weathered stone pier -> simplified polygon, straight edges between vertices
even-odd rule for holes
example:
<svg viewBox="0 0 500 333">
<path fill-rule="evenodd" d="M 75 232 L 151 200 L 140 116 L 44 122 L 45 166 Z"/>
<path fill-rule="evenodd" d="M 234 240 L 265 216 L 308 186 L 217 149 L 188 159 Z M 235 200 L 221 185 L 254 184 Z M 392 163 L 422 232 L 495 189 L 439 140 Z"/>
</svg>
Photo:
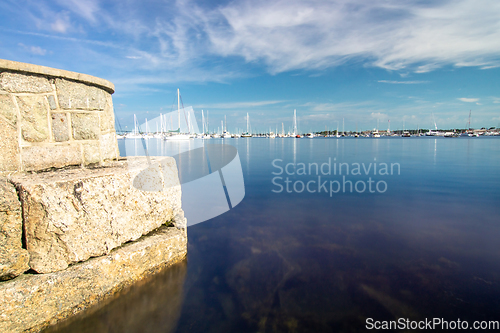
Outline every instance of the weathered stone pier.
<svg viewBox="0 0 500 333">
<path fill-rule="evenodd" d="M 38 331 L 110 297 L 115 293 L 157 271 L 184 259 L 187 252 L 186 222 L 181 206 L 181 190 L 175 160 L 167 157 L 152 159 L 147 163 L 140 157 L 126 159 L 119 156 L 114 120 L 112 97 L 114 86 L 108 81 L 87 75 L 40 66 L 4 60 L 0 60 L 0 332 Z M 156 191 L 143 190 L 138 184 L 150 182 L 145 167 L 155 172 Z"/>
</svg>

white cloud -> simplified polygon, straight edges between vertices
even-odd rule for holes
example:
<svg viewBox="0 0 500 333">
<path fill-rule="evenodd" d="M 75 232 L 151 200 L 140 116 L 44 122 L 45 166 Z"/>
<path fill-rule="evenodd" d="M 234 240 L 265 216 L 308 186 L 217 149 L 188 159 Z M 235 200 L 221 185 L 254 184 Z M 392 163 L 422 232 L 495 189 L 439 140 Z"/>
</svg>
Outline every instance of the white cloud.
<svg viewBox="0 0 500 333">
<path fill-rule="evenodd" d="M 472 102 L 477 102 L 480 100 L 477 98 L 459 98 L 457 99 L 463 102 L 474 103 Z"/>
<path fill-rule="evenodd" d="M 491 0 L 478 3 L 470 0 L 450 1 L 428 4 L 416 1 L 345 1 L 327 2 L 318 0 L 304 1 L 292 0 L 264 1 L 247 0 L 230 3 L 207 16 L 205 28 L 212 47 L 211 51 L 225 56 L 234 55 L 241 56 L 248 61 L 263 61 L 273 73 L 296 69 L 312 69 L 334 66 L 356 58 L 367 59 L 372 65 L 393 70 L 410 69 L 416 72 L 427 72 L 449 64 L 460 66 L 495 66 L 499 63 L 500 43 L 500 2 Z"/>
<path fill-rule="evenodd" d="M 98 4 L 96 0 L 58 0 L 57 2 L 62 6 L 66 7 L 67 9 L 71 11 L 75 14 L 82 17 L 87 20 L 91 22 L 95 22 L 96 18 L 96 13 L 98 13 L 100 9 Z"/>
<path fill-rule="evenodd" d="M 398 84 L 419 84 L 428 83 L 428 81 L 400 81 L 382 80 L 378 80 L 377 82 L 381 83 Z"/>
<path fill-rule="evenodd" d="M 46 54 L 47 52 L 47 50 L 42 48 L 38 46 L 27 46 L 22 43 L 18 43 L 19 47 L 20 46 L 27 51 L 33 54 L 42 56 Z"/>
<path fill-rule="evenodd" d="M 62 33 L 66 33 L 71 27 L 71 25 L 69 21 L 69 17 L 66 15 L 61 15 L 57 17 L 56 17 L 55 21 L 50 25 L 51 29 L 56 32 Z"/>
<path fill-rule="evenodd" d="M 40 47 L 36 46 L 31 46 L 30 49 L 31 53 L 39 55 L 43 55 L 42 56 L 46 54 L 47 50 L 44 49 Z"/>
<path fill-rule="evenodd" d="M 118 50 L 114 57 L 124 59 L 124 70 L 137 66 L 150 72 L 171 69 L 210 73 L 228 71 L 235 71 L 226 64 L 233 62 L 239 65 L 242 59 L 253 66 L 263 65 L 272 74 L 294 70 L 315 70 L 312 76 L 321 74 L 320 70 L 353 61 L 390 70 L 397 70 L 403 79 L 412 72 L 421 73 L 432 71 L 444 66 L 475 66 L 483 69 L 500 67 L 500 2 L 496 0 L 484 0 L 479 3 L 473 0 L 443 0 L 431 2 L 416 0 L 381 0 L 377 1 L 351 0 L 326 1 L 322 0 L 246 0 L 223 2 L 215 6 L 199 0 L 181 0 L 142 2 L 137 0 L 118 2 L 103 2 L 96 0 L 40 0 L 24 6 L 17 5 L 18 14 L 33 21 L 39 30 L 49 30 L 72 35 L 74 41 L 85 40 L 89 49 L 98 50 L 99 45 L 115 45 Z M 400 84 L 420 84 L 426 81 L 400 81 L 380 80 L 381 83 Z M 201 75 L 200 80 L 210 79 L 210 75 Z M 141 62 L 130 63 L 141 56 Z"/>
</svg>

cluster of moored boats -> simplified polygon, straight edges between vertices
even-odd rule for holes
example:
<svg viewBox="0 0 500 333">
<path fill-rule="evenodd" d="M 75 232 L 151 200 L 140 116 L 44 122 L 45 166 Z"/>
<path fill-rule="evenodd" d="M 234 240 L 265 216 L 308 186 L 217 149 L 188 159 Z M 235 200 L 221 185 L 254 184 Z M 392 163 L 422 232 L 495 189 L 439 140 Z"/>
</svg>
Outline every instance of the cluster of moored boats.
<svg viewBox="0 0 500 333">
<path fill-rule="evenodd" d="M 293 125 L 293 130 L 285 134 L 283 123 L 282 124 L 282 131 L 279 133 L 270 131 L 266 133 L 254 134 L 250 134 L 249 117 L 248 112 L 246 117 L 247 127 L 246 132 L 239 134 L 227 132 L 227 122 L 222 122 L 220 131 L 216 133 L 209 133 L 208 128 L 208 111 L 206 119 L 202 110 L 202 120 L 203 128 L 202 133 L 190 133 L 193 127 L 188 113 L 186 123 L 187 133 L 181 133 L 180 97 L 180 93 L 177 89 L 178 105 L 178 128 L 175 130 L 164 130 L 164 119 L 160 120 L 160 130 L 153 133 L 149 132 L 146 118 L 144 133 L 139 131 L 139 126 L 136 115 L 134 115 L 134 129 L 132 132 L 119 134 L 116 136 L 120 139 L 152 138 L 168 140 L 211 139 L 224 138 L 222 139 L 233 138 L 297 138 L 333 137 L 337 138 L 348 137 L 365 137 L 369 138 L 392 137 L 419 137 L 424 136 L 453 138 L 454 137 L 500 136 L 500 130 L 492 128 L 488 130 L 484 129 L 476 130 L 470 129 L 470 123 L 471 113 L 469 113 L 469 130 L 439 131 L 434 120 L 435 130 L 422 131 L 420 130 L 410 132 L 406 130 L 391 132 L 389 128 L 385 131 L 379 132 L 377 128 L 371 131 L 353 132 L 346 132 L 344 129 L 344 120 L 342 123 L 343 128 L 341 133 L 339 130 L 339 124 L 337 121 L 337 130 L 312 133 L 300 134 L 297 127 L 297 119 L 296 110 L 294 110 Z"/>
<path fill-rule="evenodd" d="M 330 138 L 359 137 L 370 138 L 393 137 L 444 137 L 448 138 L 463 137 L 499 136 L 500 136 L 499 130 L 471 130 L 459 132 L 460 131 L 436 131 L 430 130 L 426 132 L 411 133 L 407 131 L 401 132 L 380 132 L 376 131 L 366 132 L 352 132 L 328 134 L 322 133 L 309 133 L 305 134 L 285 133 L 287 134 L 279 133 L 277 134 L 273 132 L 268 133 L 254 134 L 245 133 L 239 134 L 232 134 L 226 131 L 221 134 L 217 133 L 208 134 L 208 133 L 201 134 L 183 133 L 143 133 L 139 134 L 134 132 L 118 135 L 118 139 L 130 139 L 143 138 L 147 139 L 152 138 L 168 140 L 210 139 L 244 138 L 268 138 L 272 139 L 277 138 L 314 138 L 325 137 Z"/>
</svg>

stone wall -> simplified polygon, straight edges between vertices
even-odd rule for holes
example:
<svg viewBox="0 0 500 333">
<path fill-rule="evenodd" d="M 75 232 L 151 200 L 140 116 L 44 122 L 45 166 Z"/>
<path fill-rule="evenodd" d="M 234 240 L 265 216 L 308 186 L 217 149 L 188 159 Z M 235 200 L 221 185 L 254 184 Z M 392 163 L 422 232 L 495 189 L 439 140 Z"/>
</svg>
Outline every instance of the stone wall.
<svg viewBox="0 0 500 333">
<path fill-rule="evenodd" d="M 119 158 L 111 94 L 115 87 L 109 82 L 92 76 L 0 59 L 0 332 L 35 332 L 111 296 L 125 287 L 162 268 L 185 259 L 187 252 L 186 220 L 181 205 L 181 189 L 175 160 L 170 157 L 147 157 Z"/>
<path fill-rule="evenodd" d="M 174 159 L 170 157 L 161 158 L 161 163 L 153 159 L 153 163 L 160 169 L 158 184 L 162 187 L 155 191 L 143 191 L 133 185 L 147 164 L 140 156 L 124 161 L 111 163 L 105 168 L 61 170 L 32 174 L 15 174 L 10 179 L 17 189 L 21 200 L 26 248 L 30 255 L 29 267 L 39 273 L 48 273 L 63 270 L 72 264 L 105 254 L 127 242 L 135 240 L 167 223 L 185 230 L 184 214 L 181 208 L 181 188 Z"/>
<path fill-rule="evenodd" d="M 22 229 L 21 206 L 15 189 L 13 185 L 5 179 L 0 178 L 0 281 L 11 279 L 21 274 L 29 269 L 28 264 L 29 260 L 28 251 L 22 247 Z"/>
<path fill-rule="evenodd" d="M 37 332 L 46 327 L 109 299 L 118 292 L 160 270 L 184 260 L 187 254 L 186 235 L 183 231 L 175 228 L 162 228 L 136 242 L 126 244 L 107 255 L 97 257 L 81 263 L 73 265 L 63 271 L 45 274 L 23 275 L 16 279 L 0 283 L 0 332 Z M 112 327 L 110 331 L 119 331 Z"/>
<path fill-rule="evenodd" d="M 0 139 L 0 171 L 34 171 L 73 165 L 85 165 L 101 163 L 107 160 L 118 158 L 119 154 L 115 131 L 113 107 L 111 95 L 114 91 L 113 84 L 105 80 L 87 75 L 50 68 L 0 59 Z"/>
</svg>

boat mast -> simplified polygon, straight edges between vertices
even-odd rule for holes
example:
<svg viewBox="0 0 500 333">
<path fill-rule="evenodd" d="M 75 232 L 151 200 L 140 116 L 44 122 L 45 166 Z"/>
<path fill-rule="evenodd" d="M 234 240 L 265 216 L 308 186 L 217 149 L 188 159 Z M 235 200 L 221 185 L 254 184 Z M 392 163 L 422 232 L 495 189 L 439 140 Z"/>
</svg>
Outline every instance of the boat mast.
<svg viewBox="0 0 500 333">
<path fill-rule="evenodd" d="M 137 122 L 137 118 L 135 113 L 134 116 L 134 135 L 137 135 L 138 133 Z"/>
<path fill-rule="evenodd" d="M 294 135 L 298 134 L 297 133 L 297 122 L 296 115 L 296 111 L 294 108 Z"/>
<path fill-rule="evenodd" d="M 203 110 L 202 111 L 202 133 L 205 134 L 205 122 Z"/>
<path fill-rule="evenodd" d="M 249 115 L 247 111 L 247 131 L 246 131 L 248 135 L 249 131 Z"/>
<path fill-rule="evenodd" d="M 178 124 L 179 134 L 180 132 L 181 125 L 180 108 L 180 94 L 179 89 L 177 89 L 178 101 Z"/>
</svg>

